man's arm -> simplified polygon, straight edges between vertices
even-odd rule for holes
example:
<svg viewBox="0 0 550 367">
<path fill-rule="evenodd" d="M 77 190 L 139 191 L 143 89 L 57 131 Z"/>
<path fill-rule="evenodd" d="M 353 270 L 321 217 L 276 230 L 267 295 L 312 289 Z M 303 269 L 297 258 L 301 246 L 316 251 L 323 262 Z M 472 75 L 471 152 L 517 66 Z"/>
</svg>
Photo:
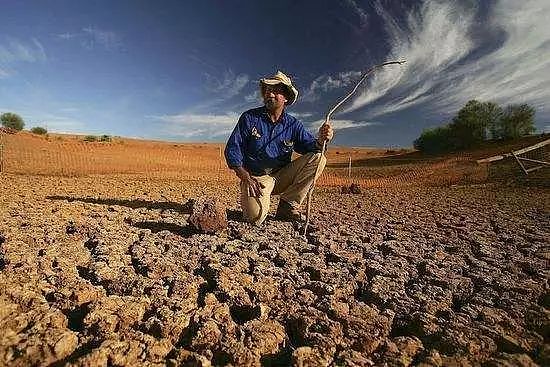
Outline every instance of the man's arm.
<svg viewBox="0 0 550 367">
<path fill-rule="evenodd" d="M 262 196 L 262 191 L 260 190 L 266 187 L 255 178 L 256 177 L 251 176 L 249 172 L 242 166 L 233 167 L 232 168 L 241 181 L 241 182 L 246 184 L 248 191 L 248 196 L 253 197 L 258 197 Z"/>
<path fill-rule="evenodd" d="M 248 195 L 252 197 L 258 197 L 262 195 L 261 190 L 264 186 L 256 180 L 243 166 L 245 147 L 243 145 L 247 138 L 247 118 L 245 114 L 242 114 L 228 141 L 224 153 L 227 164 L 236 174 L 242 183 L 246 184 L 248 191 Z"/>
<path fill-rule="evenodd" d="M 323 124 L 320 128 L 318 137 L 316 138 L 308 131 L 305 128 L 301 122 L 297 121 L 295 133 L 295 149 L 299 154 L 303 154 L 313 152 L 320 152 L 322 148 L 324 140 L 325 141 L 331 140 L 333 136 L 333 132 L 332 127 L 328 124 Z"/>
</svg>

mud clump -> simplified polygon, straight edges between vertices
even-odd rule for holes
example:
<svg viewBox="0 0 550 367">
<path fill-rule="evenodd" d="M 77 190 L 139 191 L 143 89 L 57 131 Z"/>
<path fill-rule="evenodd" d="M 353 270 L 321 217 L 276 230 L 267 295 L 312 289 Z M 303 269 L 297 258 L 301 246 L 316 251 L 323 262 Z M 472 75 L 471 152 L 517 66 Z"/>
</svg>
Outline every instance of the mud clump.
<svg viewBox="0 0 550 367">
<path fill-rule="evenodd" d="M 362 193 L 361 189 L 359 185 L 355 183 L 352 183 L 352 184 L 348 186 L 346 185 L 342 186 L 340 192 L 341 190 L 341 194 L 360 194 Z"/>
<path fill-rule="evenodd" d="M 205 233 L 212 234 L 220 232 L 226 229 L 228 224 L 226 210 L 216 199 L 210 198 L 201 198 L 192 201 L 191 212 L 189 219 L 189 223 L 198 231 Z"/>
</svg>

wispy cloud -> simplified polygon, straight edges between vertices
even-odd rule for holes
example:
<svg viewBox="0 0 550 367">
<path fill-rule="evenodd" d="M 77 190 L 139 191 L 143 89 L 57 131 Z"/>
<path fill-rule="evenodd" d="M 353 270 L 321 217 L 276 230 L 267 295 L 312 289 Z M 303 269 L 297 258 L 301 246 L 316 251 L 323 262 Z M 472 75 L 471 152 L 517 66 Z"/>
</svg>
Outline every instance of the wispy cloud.
<svg viewBox="0 0 550 367">
<path fill-rule="evenodd" d="M 358 16 L 360 23 L 361 27 L 363 27 L 367 24 L 368 18 L 368 16 L 366 12 L 361 8 L 360 8 L 354 0 L 345 0 L 344 3 L 353 10 L 354 14 Z"/>
<path fill-rule="evenodd" d="M 359 127 L 379 125 L 379 123 L 377 122 L 353 121 L 355 120 L 331 120 L 330 123 L 334 130 L 341 130 L 351 128 L 355 128 Z M 312 130 L 317 131 L 324 122 L 324 120 L 319 120 L 312 122 L 308 125 Z"/>
<path fill-rule="evenodd" d="M 109 51 L 120 49 L 123 44 L 121 35 L 115 31 L 102 29 L 92 26 L 82 28 L 79 32 L 68 32 L 57 34 L 55 38 L 66 41 L 76 41 L 83 47 L 91 50 L 97 48 L 98 46 Z"/>
<path fill-rule="evenodd" d="M 192 114 L 186 113 L 174 115 L 152 116 L 151 119 L 162 123 L 161 132 L 167 136 L 173 136 L 186 139 L 201 138 L 207 137 L 211 139 L 219 137 L 228 136 L 236 124 L 239 118 L 238 113 L 230 112 L 225 114 Z"/>
<path fill-rule="evenodd" d="M 313 102 L 321 98 L 328 91 L 348 86 L 358 81 L 361 76 L 361 72 L 353 71 L 349 71 L 347 72 L 341 72 L 335 75 L 322 75 L 314 79 L 302 97 L 302 101 Z"/>
<path fill-rule="evenodd" d="M 256 102 L 260 101 L 262 97 L 261 98 L 260 92 L 257 88 L 256 90 L 244 96 L 244 99 L 246 103 Z"/>
<path fill-rule="evenodd" d="M 99 29 L 95 27 L 89 26 L 90 27 L 83 28 L 83 32 L 89 36 L 88 43 L 91 49 L 97 44 L 102 46 L 108 50 L 114 50 L 120 48 L 122 44 L 122 40 L 121 36 L 113 31 Z"/>
<path fill-rule="evenodd" d="M 492 100 L 501 103 L 528 102 L 539 108 L 550 100 L 550 30 L 547 24 L 550 13 L 550 2 L 543 0 L 528 0 L 519 2 L 512 0 L 498 0 L 490 10 L 488 22 L 481 27 L 476 17 L 477 10 L 470 2 L 461 4 L 453 2 L 427 1 L 408 14 L 406 24 L 400 23 L 377 2 L 376 9 L 385 22 L 391 48 L 388 59 L 401 58 L 408 60 L 406 65 L 385 68 L 374 75 L 365 91 L 354 99 L 344 112 L 351 112 L 369 106 L 369 118 L 423 104 L 429 105 L 433 112 L 446 113 L 457 109 L 470 99 Z M 499 34 L 504 34 L 501 44 L 494 50 L 488 49 L 483 36 Z"/>
<path fill-rule="evenodd" d="M 33 38 L 29 41 L 23 41 L 13 38 L 6 37 L 4 42 L 0 46 L 0 78 L 5 78 L 15 74 L 15 65 L 21 62 L 33 63 L 36 62 L 42 62 L 47 60 L 47 56 L 44 48 L 40 42 L 37 39 Z"/>
<path fill-rule="evenodd" d="M 206 74 L 206 87 L 208 91 L 213 93 L 223 100 L 229 99 L 239 94 L 247 84 L 249 81 L 249 76 L 245 74 L 236 74 L 231 70 L 226 70 L 223 74 L 221 78 L 214 76 L 210 74 Z"/>
<path fill-rule="evenodd" d="M 309 112 L 292 112 L 292 116 L 297 117 L 295 118 L 303 119 L 308 118 L 313 116 L 313 113 Z"/>
</svg>

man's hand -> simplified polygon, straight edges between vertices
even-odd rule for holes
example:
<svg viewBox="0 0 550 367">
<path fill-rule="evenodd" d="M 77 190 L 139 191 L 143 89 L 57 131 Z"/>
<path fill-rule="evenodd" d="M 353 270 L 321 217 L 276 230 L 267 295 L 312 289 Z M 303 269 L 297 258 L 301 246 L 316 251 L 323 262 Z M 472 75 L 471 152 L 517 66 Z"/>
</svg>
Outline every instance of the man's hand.
<svg viewBox="0 0 550 367">
<path fill-rule="evenodd" d="M 319 129 L 317 141 L 318 141 L 320 145 L 322 145 L 324 141 L 330 141 L 333 137 L 334 133 L 332 128 L 330 124 L 324 123 Z"/>
<path fill-rule="evenodd" d="M 249 197 L 258 197 L 262 196 L 262 189 L 266 187 L 255 178 L 248 173 L 243 167 L 235 167 L 235 171 L 241 182 L 245 184 L 247 188 Z"/>
</svg>

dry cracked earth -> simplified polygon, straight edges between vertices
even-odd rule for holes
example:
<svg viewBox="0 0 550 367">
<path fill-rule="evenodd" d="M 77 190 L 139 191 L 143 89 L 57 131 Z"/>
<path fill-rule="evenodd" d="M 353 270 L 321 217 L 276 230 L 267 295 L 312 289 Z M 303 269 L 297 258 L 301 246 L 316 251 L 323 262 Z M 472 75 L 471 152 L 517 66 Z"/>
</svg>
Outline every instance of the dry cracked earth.
<svg viewBox="0 0 550 367">
<path fill-rule="evenodd" d="M 550 232 L 549 189 L 493 185 L 437 188 L 370 189 L 358 195 L 342 195 L 335 189 L 318 189 L 314 201 L 314 224 L 305 239 L 292 224 L 271 219 L 262 227 L 253 227 L 239 221 L 236 187 L 213 187 L 203 183 L 107 176 L 80 178 L 31 177 L 4 175 L 0 179 L 0 365 L 13 366 L 229 366 L 408 366 L 550 366 L 550 293 L 549 288 Z M 217 235 L 197 234 L 188 224 L 187 199 L 215 195 L 228 210 L 229 229 Z"/>
</svg>

